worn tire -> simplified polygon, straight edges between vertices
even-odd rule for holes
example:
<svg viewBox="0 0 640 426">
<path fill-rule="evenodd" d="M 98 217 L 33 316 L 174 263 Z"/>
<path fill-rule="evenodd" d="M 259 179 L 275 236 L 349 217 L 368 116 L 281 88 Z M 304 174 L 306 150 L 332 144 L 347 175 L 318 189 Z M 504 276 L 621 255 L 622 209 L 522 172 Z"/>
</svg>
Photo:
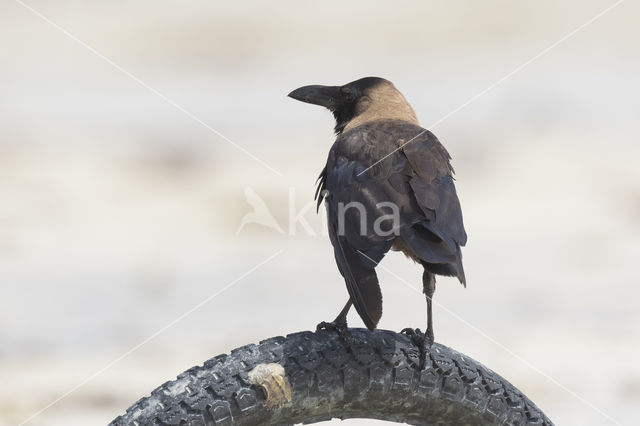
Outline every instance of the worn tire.
<svg viewBox="0 0 640 426">
<path fill-rule="evenodd" d="M 390 331 L 350 329 L 350 337 L 344 340 L 337 333 L 325 331 L 296 333 L 285 337 L 276 337 L 233 350 L 230 355 L 220 355 L 179 375 L 176 380 L 165 383 L 130 407 L 125 414 L 112 421 L 111 425 L 256 425 L 310 423 L 336 418 L 372 418 L 419 425 L 469 425 L 492 424 L 521 425 L 553 425 L 538 407 L 505 379 L 472 359 L 449 348 L 436 343 L 432 347 L 423 370 L 419 370 L 419 350 L 407 336 Z M 284 367 L 283 376 L 273 389 L 257 381 L 249 372 L 262 363 Z"/>
</svg>

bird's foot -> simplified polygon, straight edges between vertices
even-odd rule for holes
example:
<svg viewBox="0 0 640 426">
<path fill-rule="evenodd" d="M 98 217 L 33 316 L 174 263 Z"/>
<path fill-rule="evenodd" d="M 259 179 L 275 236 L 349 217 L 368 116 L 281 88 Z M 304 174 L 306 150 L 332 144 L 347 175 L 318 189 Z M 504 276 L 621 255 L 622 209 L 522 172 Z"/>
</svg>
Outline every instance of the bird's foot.
<svg viewBox="0 0 640 426">
<path fill-rule="evenodd" d="M 335 331 L 342 335 L 347 332 L 348 327 L 346 322 L 339 322 L 335 321 L 331 322 L 327 322 L 323 321 L 316 326 L 316 331 L 324 330 L 331 331 Z"/>
<path fill-rule="evenodd" d="M 337 321 L 327 322 L 323 321 L 316 326 L 316 331 L 324 330 L 329 331 L 335 331 L 345 343 L 349 346 L 351 346 L 353 342 L 347 326 L 347 322 Z"/>
<path fill-rule="evenodd" d="M 424 333 L 418 328 L 414 329 L 406 328 L 401 331 L 401 333 L 409 337 L 412 343 L 418 347 L 420 356 L 420 365 L 419 363 L 420 370 L 423 370 L 426 364 L 427 355 L 430 351 L 431 347 L 434 342 L 434 336 L 433 331 L 429 329 Z"/>
<path fill-rule="evenodd" d="M 418 328 L 414 329 L 410 328 L 404 328 L 400 333 L 405 335 L 410 338 L 410 339 L 416 346 L 420 346 L 422 344 L 423 338 L 423 333 Z"/>
</svg>

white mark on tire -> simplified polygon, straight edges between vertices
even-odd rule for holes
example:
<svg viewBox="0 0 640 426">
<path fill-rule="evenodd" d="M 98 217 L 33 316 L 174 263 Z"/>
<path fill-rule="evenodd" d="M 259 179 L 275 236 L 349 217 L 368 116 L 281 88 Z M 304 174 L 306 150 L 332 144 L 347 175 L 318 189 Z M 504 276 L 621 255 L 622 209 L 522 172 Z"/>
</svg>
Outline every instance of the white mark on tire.
<svg viewBox="0 0 640 426">
<path fill-rule="evenodd" d="M 261 387 L 266 392 L 266 400 L 264 404 L 265 408 L 270 409 L 276 409 L 291 401 L 292 396 L 290 382 L 283 367 L 279 364 L 275 363 L 269 363 L 258 365 L 248 373 L 248 377 L 251 384 Z"/>
</svg>

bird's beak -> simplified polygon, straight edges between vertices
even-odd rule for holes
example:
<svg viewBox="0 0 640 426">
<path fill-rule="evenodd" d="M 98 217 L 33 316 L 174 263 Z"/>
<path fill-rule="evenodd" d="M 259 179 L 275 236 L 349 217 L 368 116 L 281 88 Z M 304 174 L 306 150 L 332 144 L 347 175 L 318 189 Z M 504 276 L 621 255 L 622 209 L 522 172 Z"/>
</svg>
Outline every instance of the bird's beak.
<svg viewBox="0 0 640 426">
<path fill-rule="evenodd" d="M 288 94 L 289 97 L 303 102 L 323 106 L 331 110 L 335 109 L 339 105 L 340 95 L 340 86 L 335 86 L 310 85 L 308 86 L 301 87 Z"/>
</svg>

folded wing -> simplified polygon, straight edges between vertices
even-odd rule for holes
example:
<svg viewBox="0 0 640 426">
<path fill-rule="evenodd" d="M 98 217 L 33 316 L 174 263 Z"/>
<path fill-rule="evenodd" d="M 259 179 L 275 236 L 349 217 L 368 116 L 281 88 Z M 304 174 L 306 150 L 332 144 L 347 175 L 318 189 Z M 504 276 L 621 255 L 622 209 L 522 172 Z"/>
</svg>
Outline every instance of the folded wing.
<svg viewBox="0 0 640 426">
<path fill-rule="evenodd" d="M 413 124 L 394 121 L 383 121 L 366 124 L 339 136 L 330 152 L 326 167 L 320 175 L 316 197 L 319 204 L 326 199 L 329 233 L 339 270 L 345 279 L 348 291 L 356 309 L 368 328 L 374 329 L 382 315 L 382 298 L 378 280 L 374 269 L 392 246 L 397 237 L 401 237 L 419 259 L 433 266 L 432 271 L 439 274 L 456 276 L 464 283 L 460 249 L 466 242 L 460 206 L 455 189 L 449 155 L 433 134 Z"/>
</svg>

